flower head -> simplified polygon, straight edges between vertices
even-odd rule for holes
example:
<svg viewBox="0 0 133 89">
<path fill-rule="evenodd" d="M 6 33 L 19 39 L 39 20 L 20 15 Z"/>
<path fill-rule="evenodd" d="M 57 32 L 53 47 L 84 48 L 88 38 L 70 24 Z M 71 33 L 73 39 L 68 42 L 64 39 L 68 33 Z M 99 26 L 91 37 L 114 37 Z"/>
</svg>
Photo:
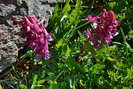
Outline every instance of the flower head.
<svg viewBox="0 0 133 89">
<path fill-rule="evenodd" d="M 101 13 L 101 16 L 93 16 L 95 17 L 91 16 L 89 16 L 88 15 L 87 20 L 90 22 L 98 24 L 95 26 L 97 27 L 92 29 L 94 29 L 93 34 L 92 32 L 90 33 L 94 35 L 92 36 L 88 36 L 90 34 L 86 34 L 89 39 L 90 40 L 92 41 L 94 45 L 96 44 L 95 41 L 96 39 L 102 42 L 100 43 L 99 41 L 97 44 L 105 43 L 106 44 L 110 44 L 112 43 L 113 35 L 114 37 L 117 33 L 117 27 L 120 23 L 121 22 L 115 19 L 115 15 L 113 11 L 112 10 L 108 11 L 105 10 L 107 9 L 103 9 Z M 93 36 L 93 40 L 92 38 Z"/>
<path fill-rule="evenodd" d="M 26 44 L 27 46 L 35 51 L 35 55 L 37 59 L 48 59 L 49 57 L 48 41 L 51 41 L 52 39 L 51 35 L 50 35 L 41 23 L 39 23 L 40 21 L 34 16 L 25 16 L 24 18 L 20 20 L 14 17 L 13 18 L 14 24 L 18 24 L 22 26 L 21 29 L 23 35 L 26 39 Z"/>
</svg>

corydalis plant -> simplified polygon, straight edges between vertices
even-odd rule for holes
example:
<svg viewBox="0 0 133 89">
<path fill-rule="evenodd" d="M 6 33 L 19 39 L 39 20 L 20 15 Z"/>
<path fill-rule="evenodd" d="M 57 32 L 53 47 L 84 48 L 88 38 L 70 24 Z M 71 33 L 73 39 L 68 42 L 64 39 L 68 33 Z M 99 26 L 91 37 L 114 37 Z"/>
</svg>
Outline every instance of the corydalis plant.
<svg viewBox="0 0 133 89">
<path fill-rule="evenodd" d="M 43 25 L 44 24 L 41 24 L 39 20 L 34 16 L 26 16 L 22 19 L 18 19 L 14 17 L 13 18 L 14 24 L 18 24 L 21 25 L 21 31 L 24 37 L 25 39 L 26 37 L 26 46 L 27 46 L 32 49 L 34 50 L 36 58 L 39 59 L 48 59 L 49 57 L 48 41 L 51 41 L 52 39 L 49 33 L 48 33 Z"/>
<path fill-rule="evenodd" d="M 102 16 L 93 16 L 95 17 L 91 16 L 88 16 L 87 19 L 89 22 L 95 23 L 95 28 L 93 25 L 93 28 L 86 32 L 86 34 L 89 40 L 93 42 L 93 43 L 96 48 L 100 48 L 102 43 L 107 44 L 111 44 L 112 42 L 113 36 L 117 34 L 118 33 L 117 31 L 117 27 L 120 23 L 120 21 L 116 20 L 114 12 L 112 10 L 108 11 L 105 10 L 107 9 L 103 9 L 101 15 Z"/>
</svg>

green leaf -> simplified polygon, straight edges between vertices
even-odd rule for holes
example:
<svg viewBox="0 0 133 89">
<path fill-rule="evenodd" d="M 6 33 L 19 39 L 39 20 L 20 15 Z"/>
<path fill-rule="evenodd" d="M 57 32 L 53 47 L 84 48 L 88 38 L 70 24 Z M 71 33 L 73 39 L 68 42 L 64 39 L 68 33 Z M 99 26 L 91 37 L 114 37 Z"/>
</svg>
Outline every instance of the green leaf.
<svg viewBox="0 0 133 89">
<path fill-rule="evenodd" d="M 67 49 L 65 53 L 65 56 L 70 56 L 71 52 L 71 50 L 67 44 Z"/>
<path fill-rule="evenodd" d="M 49 89 L 59 89 L 58 86 L 57 81 L 50 81 L 50 85 Z"/>
<path fill-rule="evenodd" d="M 44 80 L 40 80 L 36 82 L 39 84 L 37 85 L 40 85 L 44 83 L 46 81 Z"/>
<path fill-rule="evenodd" d="M 113 8 L 116 7 L 116 2 L 111 2 L 109 3 L 108 4 L 110 8 L 111 6 L 111 9 L 115 9 Z"/>
<path fill-rule="evenodd" d="M 0 85 L 0 89 L 3 89 L 1 83 Z"/>
<path fill-rule="evenodd" d="M 93 55 L 95 54 L 95 50 L 92 44 L 88 41 L 89 42 L 85 42 L 87 43 L 85 44 L 87 48 L 86 50 L 90 51 Z"/>
<path fill-rule="evenodd" d="M 62 11 L 63 16 L 67 16 L 69 13 L 71 9 L 71 7 L 69 3 L 70 3 L 70 0 L 66 0 L 66 4 Z"/>
<path fill-rule="evenodd" d="M 101 72 L 101 69 L 102 71 L 105 67 L 105 65 L 101 64 L 97 64 L 93 65 L 90 69 L 92 72 L 92 74 L 96 74 L 100 72 Z"/>
<path fill-rule="evenodd" d="M 37 82 L 38 76 L 36 73 L 33 78 L 33 83 L 31 84 L 35 84 Z"/>
<path fill-rule="evenodd" d="M 111 61 L 115 61 L 117 60 L 111 57 L 107 57 L 107 60 Z"/>
<path fill-rule="evenodd" d="M 59 48 L 64 45 L 64 43 L 63 39 L 61 39 L 57 42 L 56 47 Z"/>
<path fill-rule="evenodd" d="M 34 55 L 34 54 L 33 50 L 31 50 L 27 51 L 22 57 L 21 55 L 21 59 L 28 57 L 32 58 Z"/>
<path fill-rule="evenodd" d="M 26 85 L 22 84 L 19 85 L 20 89 L 28 89 Z"/>
</svg>

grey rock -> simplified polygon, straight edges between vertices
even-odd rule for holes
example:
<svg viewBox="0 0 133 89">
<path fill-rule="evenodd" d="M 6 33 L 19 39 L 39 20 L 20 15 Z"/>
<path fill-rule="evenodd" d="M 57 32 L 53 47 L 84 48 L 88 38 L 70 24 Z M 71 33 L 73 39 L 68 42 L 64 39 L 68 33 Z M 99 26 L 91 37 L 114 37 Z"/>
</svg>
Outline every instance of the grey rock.
<svg viewBox="0 0 133 89">
<path fill-rule="evenodd" d="M 10 4 L 16 4 L 17 2 L 17 0 L 0 0 L 0 3 L 7 5 Z"/>
<path fill-rule="evenodd" d="M 18 50 L 17 45 L 13 42 L 9 42 L 5 44 L 1 44 L 0 47 L 0 72 L 2 72 L 5 68 L 6 70 L 6 66 L 7 67 L 16 61 L 17 56 L 18 54 Z"/>
<path fill-rule="evenodd" d="M 15 62 L 18 55 L 18 48 L 16 44 L 18 42 L 14 42 L 16 41 L 20 39 L 21 37 L 18 35 L 19 36 L 18 39 L 15 38 L 15 35 L 12 34 L 17 34 L 17 32 L 15 32 L 15 29 L 10 30 L 12 29 L 10 28 L 9 27 L 4 25 L 0 25 L 0 65 L 5 64 L 3 65 L 10 63 L 8 64 Z M 13 39 L 17 39 L 14 41 L 13 40 Z"/>
<path fill-rule="evenodd" d="M 14 10 L 15 12 L 15 8 L 17 7 L 13 6 L 15 5 L 9 4 L 7 6 L 3 4 L 0 4 L 0 16 L 6 16 L 10 15 Z"/>
<path fill-rule="evenodd" d="M 3 4 L 1 0 L 0 1 L 0 72 L 1 72 L 8 67 L 8 66 L 16 61 L 18 55 L 19 45 L 19 44 L 23 43 L 23 39 L 20 34 L 20 28 L 17 27 L 12 25 L 11 16 L 16 15 L 17 15 L 18 10 L 19 12 L 18 8 L 15 7 L 19 7 L 14 4 L 11 3 L 13 2 L 7 2 L 9 3 L 3 2 Z M 11 0 L 7 0 L 9 1 Z"/>
<path fill-rule="evenodd" d="M 17 57 L 18 51 L 18 49 L 15 43 L 13 42 L 9 42 L 5 44 L 1 44 L 0 47 L 0 64 L 9 64 L 15 62 Z M 3 62 L 3 60 L 4 60 L 4 61 Z"/>
<path fill-rule="evenodd" d="M 32 0 L 28 2 L 27 1 L 28 9 L 28 14 L 32 16 L 36 16 L 39 17 L 39 18 L 44 20 L 45 22 L 45 26 L 47 26 L 49 18 L 48 16 L 53 14 L 52 13 L 54 9 L 53 7 L 55 7 L 50 5 L 57 2 L 55 1 L 57 0 Z"/>
</svg>

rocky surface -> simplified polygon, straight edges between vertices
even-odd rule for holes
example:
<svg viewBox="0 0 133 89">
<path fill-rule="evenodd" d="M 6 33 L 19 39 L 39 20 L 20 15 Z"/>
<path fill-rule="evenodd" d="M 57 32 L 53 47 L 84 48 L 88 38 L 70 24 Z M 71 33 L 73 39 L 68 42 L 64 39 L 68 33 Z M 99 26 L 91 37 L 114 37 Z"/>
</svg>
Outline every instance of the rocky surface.
<svg viewBox="0 0 133 89">
<path fill-rule="evenodd" d="M 20 34 L 20 30 L 19 27 L 12 24 L 11 17 L 14 16 L 20 17 L 20 18 L 24 16 L 30 15 L 34 16 L 34 15 L 40 18 L 41 19 L 45 18 L 44 19 L 47 24 L 48 21 L 48 15 L 52 14 L 53 10 L 53 4 L 56 3 L 56 0 L 0 0 L 0 72 L 10 64 L 16 61 L 18 54 L 19 47 L 20 47 L 23 42 L 24 44 L 24 39 L 22 38 Z M 45 19 L 46 17 L 47 19 Z"/>
</svg>

